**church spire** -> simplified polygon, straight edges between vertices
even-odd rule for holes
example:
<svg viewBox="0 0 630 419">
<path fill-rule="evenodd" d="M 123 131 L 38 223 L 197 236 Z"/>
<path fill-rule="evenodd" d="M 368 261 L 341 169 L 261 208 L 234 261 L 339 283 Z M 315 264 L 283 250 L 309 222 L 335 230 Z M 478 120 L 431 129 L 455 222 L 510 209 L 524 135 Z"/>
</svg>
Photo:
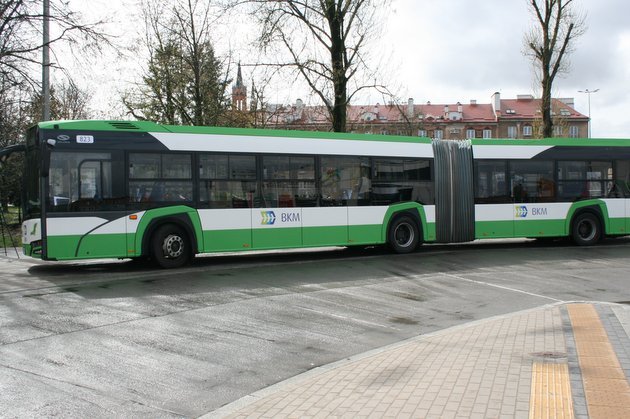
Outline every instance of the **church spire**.
<svg viewBox="0 0 630 419">
<path fill-rule="evenodd" d="M 242 78 L 241 65 L 239 61 L 238 65 L 237 76 L 236 87 L 244 87 Z"/>
<path fill-rule="evenodd" d="M 247 111 L 247 89 L 243 83 L 243 80 L 240 61 L 238 64 L 237 76 L 236 83 L 232 87 L 232 108 L 241 111 Z"/>
</svg>

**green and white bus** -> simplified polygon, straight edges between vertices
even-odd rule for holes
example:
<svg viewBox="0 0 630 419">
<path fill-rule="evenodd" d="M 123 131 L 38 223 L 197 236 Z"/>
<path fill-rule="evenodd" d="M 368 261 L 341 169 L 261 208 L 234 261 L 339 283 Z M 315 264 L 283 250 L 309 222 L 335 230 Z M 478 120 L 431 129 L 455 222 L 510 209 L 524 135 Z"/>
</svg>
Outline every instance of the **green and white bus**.
<svg viewBox="0 0 630 419">
<path fill-rule="evenodd" d="M 25 150 L 23 253 L 46 260 L 67 260 L 93 258 L 149 258 L 165 268 L 182 266 L 198 253 L 329 246 L 360 246 L 386 244 L 399 253 L 413 252 L 422 242 L 465 242 L 483 238 L 546 237 L 571 237 L 579 245 L 593 245 L 604 236 L 625 235 L 630 231 L 630 140 L 615 139 L 580 139 L 433 141 L 429 138 L 161 125 L 148 122 L 92 121 L 43 122 L 28 131 Z"/>
</svg>

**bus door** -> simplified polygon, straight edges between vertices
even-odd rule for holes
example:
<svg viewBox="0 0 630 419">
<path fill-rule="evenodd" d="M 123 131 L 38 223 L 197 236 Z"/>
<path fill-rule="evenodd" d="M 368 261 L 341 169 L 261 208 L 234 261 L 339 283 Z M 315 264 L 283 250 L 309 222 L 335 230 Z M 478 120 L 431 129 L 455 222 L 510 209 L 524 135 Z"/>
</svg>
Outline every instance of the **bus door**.
<svg viewBox="0 0 630 419">
<path fill-rule="evenodd" d="M 507 238 L 514 237 L 514 229 L 515 205 L 509 191 L 509 187 L 507 167 L 507 161 L 502 159 L 475 159 L 475 178 L 475 234 L 477 239 L 490 238 Z"/>
<path fill-rule="evenodd" d="M 117 186 L 113 177 L 115 172 L 111 152 L 64 151 L 59 148 L 51 152 L 47 192 L 48 193 L 46 223 L 47 257 L 55 259 L 65 259 L 97 257 L 118 257 L 126 255 L 126 229 L 124 201 L 115 206 L 120 199 L 114 199 L 114 195 L 122 186 L 122 182 Z"/>
<path fill-rule="evenodd" d="M 127 242 L 127 219 L 122 202 L 118 203 L 114 197 L 114 185 L 112 177 L 112 161 L 108 159 L 93 159 L 87 158 L 78 163 L 78 198 L 74 204 L 83 207 L 82 211 L 92 212 L 94 216 L 103 219 L 103 224 L 88 233 L 82 239 L 78 251 L 80 256 L 126 256 Z"/>
</svg>

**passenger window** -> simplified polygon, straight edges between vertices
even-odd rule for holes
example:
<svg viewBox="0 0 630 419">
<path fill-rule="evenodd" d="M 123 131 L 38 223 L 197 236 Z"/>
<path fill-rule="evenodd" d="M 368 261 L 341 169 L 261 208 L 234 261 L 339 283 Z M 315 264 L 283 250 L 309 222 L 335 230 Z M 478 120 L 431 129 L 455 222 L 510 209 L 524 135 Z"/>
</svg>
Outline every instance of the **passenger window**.
<svg viewBox="0 0 630 419">
<path fill-rule="evenodd" d="M 148 208 L 163 205 L 163 203 L 190 202 L 193 198 L 192 173 L 192 158 L 190 154 L 170 153 L 129 153 L 129 196 L 134 208 Z"/>
<path fill-rule="evenodd" d="M 501 160 L 477 160 L 475 163 L 475 203 L 507 203 L 513 201 L 508 191 L 506 179 L 507 169 L 507 161 Z"/>
<path fill-rule="evenodd" d="M 425 159 L 419 159 L 382 158 L 374 160 L 374 172 L 372 178 L 371 195 L 372 201 L 372 205 L 387 205 L 398 202 L 413 201 L 425 204 L 430 204 L 434 202 L 434 194 L 430 161 Z"/>
<path fill-rule="evenodd" d="M 615 175 L 614 184 L 609 192 L 609 197 L 630 197 L 630 161 L 626 160 L 627 161 L 616 161 L 616 171 Z"/>
<path fill-rule="evenodd" d="M 256 157 L 251 155 L 204 154 L 199 157 L 200 168 L 199 166 L 200 186 L 199 195 L 200 201 L 212 208 L 250 208 L 259 206 L 258 189 L 256 178 Z"/>
<path fill-rule="evenodd" d="M 364 157 L 322 157 L 320 178 L 322 195 L 321 200 L 321 206 L 344 206 L 369 205 L 370 201 L 371 182 L 370 175 L 371 168 L 369 159 Z"/>
<path fill-rule="evenodd" d="M 553 201 L 555 196 L 555 183 L 553 173 L 553 162 L 549 161 L 541 161 L 530 160 L 526 161 L 510 161 L 510 191 L 514 202 L 524 203 L 531 202 L 546 202 Z"/>
<path fill-rule="evenodd" d="M 265 207 L 311 207 L 317 205 L 317 193 L 315 183 L 315 161 L 314 157 L 295 156 L 263 156 L 263 178 L 262 205 Z"/>
<path fill-rule="evenodd" d="M 558 200 L 570 202 L 583 199 L 606 197 L 612 189 L 614 185 L 612 181 L 612 162 L 582 161 L 560 161 L 558 164 Z"/>
</svg>

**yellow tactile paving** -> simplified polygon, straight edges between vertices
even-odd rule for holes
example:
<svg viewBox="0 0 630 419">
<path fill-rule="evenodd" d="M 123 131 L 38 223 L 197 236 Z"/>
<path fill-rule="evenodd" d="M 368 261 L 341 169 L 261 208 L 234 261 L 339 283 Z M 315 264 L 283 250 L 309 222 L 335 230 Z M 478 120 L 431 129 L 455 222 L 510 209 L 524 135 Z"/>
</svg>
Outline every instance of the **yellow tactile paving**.
<svg viewBox="0 0 630 419">
<path fill-rule="evenodd" d="M 532 419 L 537 418 L 574 418 L 571 391 L 568 367 L 566 363 L 537 362 L 533 362 L 532 373 L 532 381 L 529 417 Z"/>
<path fill-rule="evenodd" d="M 567 306 L 571 321 L 583 380 L 589 416 L 591 419 L 604 418 L 630 418 L 630 387 L 595 308 L 590 304 L 571 304 Z"/>
</svg>

